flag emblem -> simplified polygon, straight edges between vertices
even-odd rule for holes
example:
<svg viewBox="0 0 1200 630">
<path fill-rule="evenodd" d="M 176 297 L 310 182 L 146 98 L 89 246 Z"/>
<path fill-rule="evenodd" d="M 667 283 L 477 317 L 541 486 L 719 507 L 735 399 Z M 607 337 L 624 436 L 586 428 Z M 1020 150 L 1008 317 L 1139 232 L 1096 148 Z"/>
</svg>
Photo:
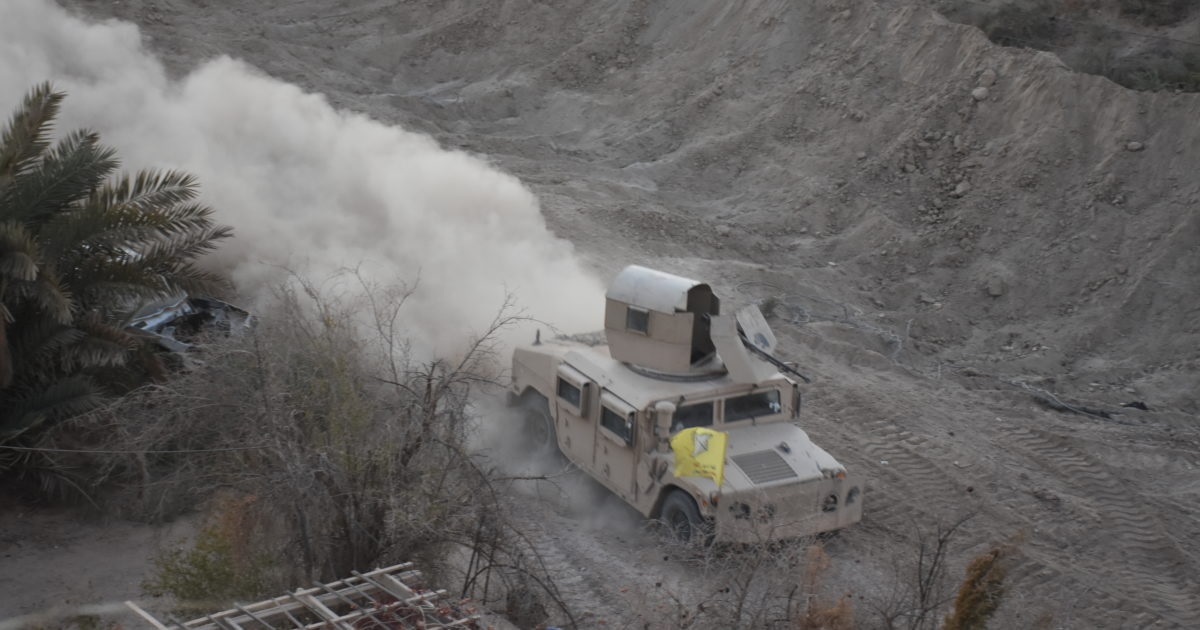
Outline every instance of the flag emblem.
<svg viewBox="0 0 1200 630">
<path fill-rule="evenodd" d="M 727 434 L 711 429 L 700 427 L 684 429 L 671 438 L 671 446 L 675 456 L 674 475 L 678 477 L 693 476 L 713 479 L 718 488 L 722 485 Z"/>
</svg>

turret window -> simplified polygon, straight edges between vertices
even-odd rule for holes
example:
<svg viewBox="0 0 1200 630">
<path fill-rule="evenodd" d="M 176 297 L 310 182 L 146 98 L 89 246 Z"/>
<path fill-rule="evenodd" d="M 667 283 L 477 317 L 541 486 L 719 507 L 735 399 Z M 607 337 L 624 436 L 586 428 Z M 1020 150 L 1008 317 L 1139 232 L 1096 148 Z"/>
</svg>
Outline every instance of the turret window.
<svg viewBox="0 0 1200 630">
<path fill-rule="evenodd" d="M 648 310 L 630 306 L 627 307 L 626 326 L 627 330 L 644 334 L 648 334 L 649 314 Z"/>
</svg>

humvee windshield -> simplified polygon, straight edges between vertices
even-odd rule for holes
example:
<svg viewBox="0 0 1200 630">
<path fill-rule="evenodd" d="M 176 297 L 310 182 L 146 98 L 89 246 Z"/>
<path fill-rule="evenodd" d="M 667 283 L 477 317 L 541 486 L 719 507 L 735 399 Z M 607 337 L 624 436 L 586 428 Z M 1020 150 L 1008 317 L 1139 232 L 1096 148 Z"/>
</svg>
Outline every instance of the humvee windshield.
<svg viewBox="0 0 1200 630">
<path fill-rule="evenodd" d="M 733 422 L 749 418 L 757 418 L 776 414 L 781 411 L 780 394 L 778 390 L 771 390 L 725 399 L 725 406 L 724 423 Z"/>
<path fill-rule="evenodd" d="M 673 417 L 672 433 L 688 428 L 712 426 L 714 419 L 714 402 L 705 402 L 681 406 L 676 411 Z"/>
<path fill-rule="evenodd" d="M 780 390 L 773 389 L 759 392 L 724 399 L 724 424 L 741 420 L 759 418 L 778 414 L 782 410 Z M 679 406 L 673 416 L 672 433 L 688 428 L 713 426 L 715 416 L 715 401 Z"/>
</svg>

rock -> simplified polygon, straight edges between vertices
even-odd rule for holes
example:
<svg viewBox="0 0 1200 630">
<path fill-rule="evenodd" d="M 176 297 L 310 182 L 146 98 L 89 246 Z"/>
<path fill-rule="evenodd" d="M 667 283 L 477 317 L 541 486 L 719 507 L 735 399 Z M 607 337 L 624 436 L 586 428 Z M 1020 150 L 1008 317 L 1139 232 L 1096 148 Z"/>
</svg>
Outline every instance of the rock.
<svg viewBox="0 0 1200 630">
<path fill-rule="evenodd" d="M 976 101 L 982 101 L 986 100 L 989 96 L 990 92 L 987 87 L 978 87 L 971 91 L 972 98 Z"/>
<path fill-rule="evenodd" d="M 1005 283 L 999 278 L 990 278 L 986 284 L 986 290 L 989 296 L 996 298 L 1002 296 L 1006 291 Z"/>
<path fill-rule="evenodd" d="M 867 157 L 867 153 L 865 152 L 859 152 L 855 157 L 859 160 L 865 160 Z"/>
<path fill-rule="evenodd" d="M 721 224 L 717 226 L 715 231 L 718 235 L 722 237 L 726 237 L 730 235 L 733 229 L 728 225 Z"/>
<path fill-rule="evenodd" d="M 1136 141 L 1129 141 L 1125 147 L 1127 151 L 1134 152 L 1138 152 L 1144 150 L 1144 144 L 1140 142 Z"/>
<path fill-rule="evenodd" d="M 1128 273 L 1128 268 L 1125 264 L 1120 264 L 1115 267 L 1115 271 L 1120 275 L 1124 275 Z"/>
<path fill-rule="evenodd" d="M 911 163 L 907 163 L 903 165 L 903 170 L 907 173 L 912 173 L 916 171 L 916 166 Z"/>
<path fill-rule="evenodd" d="M 925 292 L 921 292 L 918 297 L 919 301 L 926 304 L 935 304 L 937 300 Z"/>
<path fill-rule="evenodd" d="M 1036 488 L 1030 493 L 1036 498 L 1042 501 L 1056 506 L 1061 503 L 1061 498 L 1056 494 L 1045 488 Z"/>
<path fill-rule="evenodd" d="M 917 269 L 914 266 L 910 265 L 905 265 L 904 270 L 905 274 L 911 275 L 917 273 Z"/>
<path fill-rule="evenodd" d="M 956 198 L 960 198 L 964 196 L 971 190 L 971 184 L 965 180 L 958 183 L 955 188 L 951 194 L 951 196 Z"/>
<path fill-rule="evenodd" d="M 993 70 L 989 68 L 984 70 L 980 75 L 978 84 L 982 87 L 989 87 L 995 84 L 997 77 L 997 73 Z"/>
</svg>

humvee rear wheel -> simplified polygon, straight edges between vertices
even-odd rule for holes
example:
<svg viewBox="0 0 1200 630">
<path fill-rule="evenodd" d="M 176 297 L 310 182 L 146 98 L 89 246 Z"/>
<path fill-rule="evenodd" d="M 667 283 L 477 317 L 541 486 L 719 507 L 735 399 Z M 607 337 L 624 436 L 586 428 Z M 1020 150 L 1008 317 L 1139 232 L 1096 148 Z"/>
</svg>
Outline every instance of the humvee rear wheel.
<svg viewBox="0 0 1200 630">
<path fill-rule="evenodd" d="M 550 414 L 548 402 L 539 395 L 531 395 L 521 402 L 524 415 L 522 431 L 525 443 L 529 451 L 536 456 L 552 454 L 558 451 L 556 434 L 553 420 Z"/>
<path fill-rule="evenodd" d="M 660 519 L 674 538 L 681 542 L 687 542 L 703 539 L 706 543 L 710 537 L 711 526 L 701 515 L 695 501 L 688 494 L 681 490 L 674 489 L 664 499 L 660 512 Z"/>
</svg>

